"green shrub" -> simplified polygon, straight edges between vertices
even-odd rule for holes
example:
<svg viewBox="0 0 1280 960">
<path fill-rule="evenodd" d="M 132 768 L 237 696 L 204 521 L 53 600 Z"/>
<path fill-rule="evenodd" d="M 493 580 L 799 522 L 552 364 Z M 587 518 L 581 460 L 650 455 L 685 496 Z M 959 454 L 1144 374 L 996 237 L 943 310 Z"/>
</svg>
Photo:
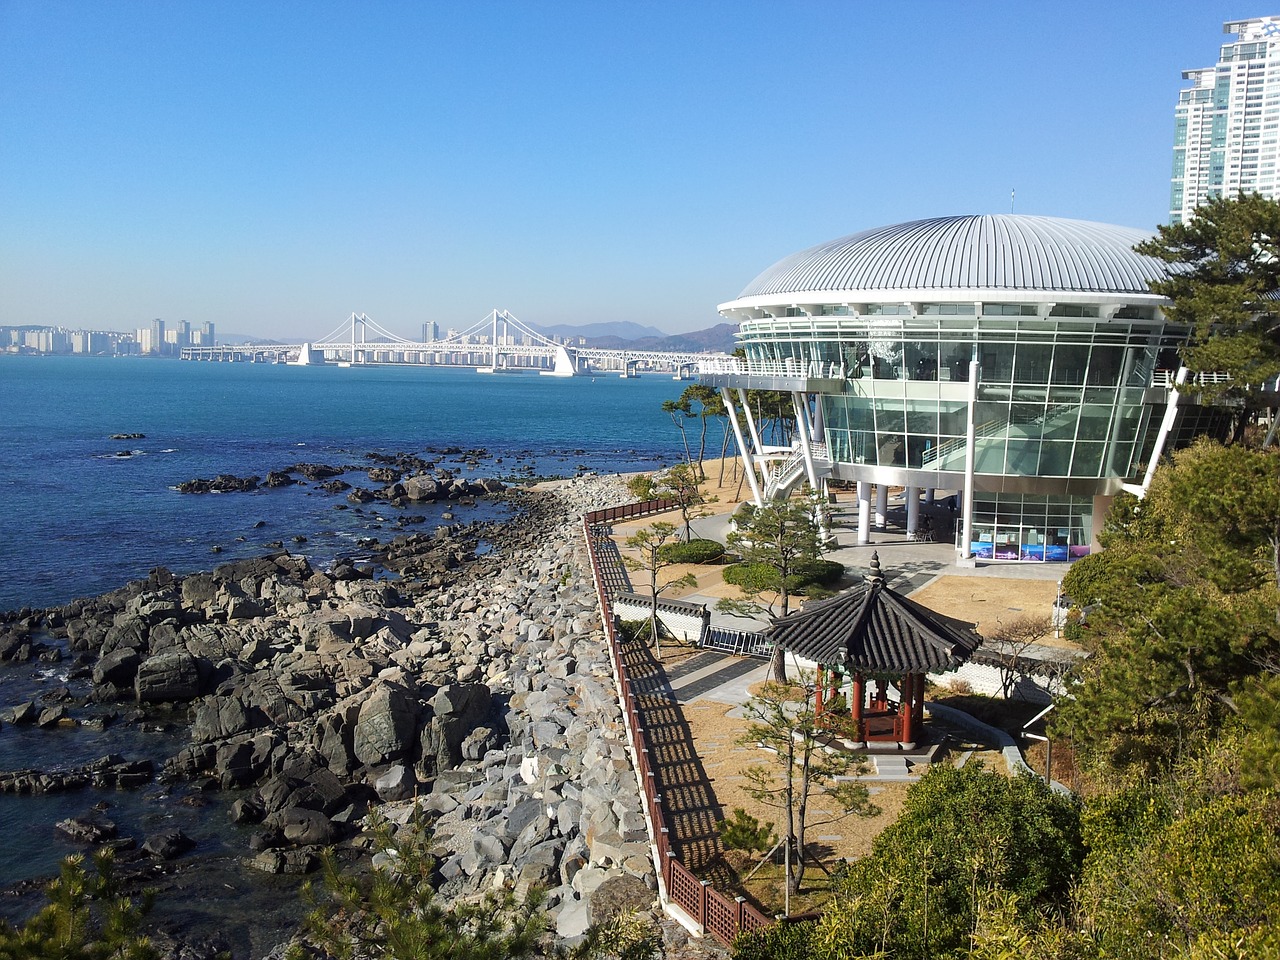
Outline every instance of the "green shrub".
<svg viewBox="0 0 1280 960">
<path fill-rule="evenodd" d="M 686 542 L 675 542 L 662 545 L 659 549 L 659 558 L 672 563 L 705 564 L 713 562 L 723 557 L 725 552 L 724 544 L 708 539 L 694 539 Z"/>
<path fill-rule="evenodd" d="M 787 589 L 790 594 L 805 595 L 811 593 L 815 587 L 834 584 L 843 576 L 844 566 L 836 561 L 814 560 L 798 565 L 797 569 L 787 580 Z M 725 568 L 723 575 L 724 581 L 752 592 L 758 584 L 777 583 L 778 576 L 775 568 L 763 563 L 737 563 Z"/>
<path fill-rule="evenodd" d="M 736 938 L 732 947 L 732 960 L 807 960 L 814 955 L 813 942 L 814 924 L 810 922 L 782 922 L 753 933 L 743 933 Z"/>
<path fill-rule="evenodd" d="M 844 574 L 844 566 L 836 561 L 818 559 L 811 561 L 806 561 L 799 565 L 789 581 L 789 588 L 794 592 L 801 593 L 805 591 L 801 588 L 815 585 L 830 586 L 838 582 Z"/>
<path fill-rule="evenodd" d="M 159 955 L 142 932 L 142 924 L 152 905 L 153 893 L 147 890 L 137 903 L 122 894 L 115 872 L 113 851 L 106 849 L 93 854 L 91 870 L 80 853 L 62 860 L 59 877 L 46 887 L 49 903 L 21 927 L 13 927 L 8 920 L 0 919 L 0 957 L 17 960 L 24 958 L 64 958 L 68 960 L 95 960 L 100 957 L 121 960 L 155 960 Z"/>
<path fill-rule="evenodd" d="M 749 852 L 766 853 L 772 849 L 777 840 L 773 832 L 773 823 L 769 822 L 762 826 L 757 818 L 748 814 L 743 808 L 735 808 L 731 818 L 716 824 L 723 846 L 727 849 L 745 850 Z"/>
</svg>

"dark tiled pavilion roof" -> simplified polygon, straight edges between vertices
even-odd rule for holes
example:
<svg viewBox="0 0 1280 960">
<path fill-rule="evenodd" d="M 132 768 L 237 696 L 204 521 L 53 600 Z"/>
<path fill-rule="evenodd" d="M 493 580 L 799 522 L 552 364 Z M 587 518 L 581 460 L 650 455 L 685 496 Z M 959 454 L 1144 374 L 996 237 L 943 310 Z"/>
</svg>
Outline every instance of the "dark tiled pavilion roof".
<svg viewBox="0 0 1280 960">
<path fill-rule="evenodd" d="M 878 568 L 878 558 L 872 558 L 872 575 L 862 584 L 835 597 L 806 605 L 800 612 L 774 620 L 768 636 L 785 649 L 824 665 L 844 664 L 843 650 L 848 650 L 848 669 L 870 673 L 939 673 L 960 667 L 983 641 L 967 623 L 940 616 L 886 586 Z"/>
</svg>

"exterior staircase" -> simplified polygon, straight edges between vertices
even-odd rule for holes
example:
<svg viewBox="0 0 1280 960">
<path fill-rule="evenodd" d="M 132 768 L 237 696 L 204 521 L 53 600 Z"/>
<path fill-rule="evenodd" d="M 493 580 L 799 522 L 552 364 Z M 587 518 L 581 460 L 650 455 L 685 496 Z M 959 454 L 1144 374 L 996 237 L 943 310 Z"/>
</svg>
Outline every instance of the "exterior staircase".
<svg viewBox="0 0 1280 960">
<path fill-rule="evenodd" d="M 787 458 L 774 465 L 766 479 L 764 495 L 765 500 L 786 498 L 797 484 L 807 479 L 803 449 L 797 444 Z M 828 447 L 822 443 L 815 443 L 810 445 L 817 477 L 821 479 L 829 474 L 831 470 Z"/>
</svg>

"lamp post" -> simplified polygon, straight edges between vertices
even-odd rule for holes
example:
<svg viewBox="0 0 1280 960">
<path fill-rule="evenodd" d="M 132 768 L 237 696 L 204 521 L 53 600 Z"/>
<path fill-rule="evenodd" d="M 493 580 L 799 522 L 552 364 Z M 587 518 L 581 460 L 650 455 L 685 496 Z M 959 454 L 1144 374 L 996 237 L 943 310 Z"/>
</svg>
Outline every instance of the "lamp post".
<svg viewBox="0 0 1280 960">
<path fill-rule="evenodd" d="M 1056 640 L 1061 637 L 1061 627 L 1062 623 L 1065 618 L 1061 609 L 1062 589 L 1062 582 L 1060 579 L 1057 583 L 1057 590 L 1054 605 L 1053 616 L 1054 634 Z"/>
</svg>

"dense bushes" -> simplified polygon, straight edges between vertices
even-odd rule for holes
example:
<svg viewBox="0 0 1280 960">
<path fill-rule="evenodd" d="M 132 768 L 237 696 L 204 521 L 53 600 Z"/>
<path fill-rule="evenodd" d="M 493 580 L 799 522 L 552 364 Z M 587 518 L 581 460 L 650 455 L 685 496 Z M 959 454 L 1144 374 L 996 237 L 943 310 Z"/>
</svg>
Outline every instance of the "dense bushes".
<svg viewBox="0 0 1280 960">
<path fill-rule="evenodd" d="M 686 541 L 663 544 L 659 551 L 659 555 L 662 560 L 672 563 L 699 564 L 711 563 L 723 557 L 725 553 L 725 547 L 717 541 L 708 539 L 694 539 Z"/>
<path fill-rule="evenodd" d="M 817 559 L 798 562 L 794 573 L 786 578 L 787 593 L 805 595 L 815 587 L 828 587 L 838 582 L 844 573 L 843 565 L 834 561 Z M 740 587 L 751 592 L 760 584 L 766 584 L 778 577 L 776 568 L 764 563 L 744 563 L 731 564 L 724 570 L 723 577 L 726 582 Z"/>
</svg>

